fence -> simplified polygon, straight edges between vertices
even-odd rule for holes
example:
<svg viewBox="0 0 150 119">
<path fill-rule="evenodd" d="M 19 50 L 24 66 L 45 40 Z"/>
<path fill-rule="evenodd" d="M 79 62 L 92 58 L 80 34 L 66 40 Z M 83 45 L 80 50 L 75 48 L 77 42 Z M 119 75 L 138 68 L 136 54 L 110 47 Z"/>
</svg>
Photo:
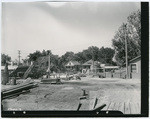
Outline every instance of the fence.
<svg viewBox="0 0 150 119">
<path fill-rule="evenodd" d="M 125 78 L 126 76 L 126 72 L 124 71 L 120 71 L 122 72 L 116 72 L 110 73 L 112 72 L 106 72 L 106 76 L 105 74 L 106 78 Z"/>
</svg>

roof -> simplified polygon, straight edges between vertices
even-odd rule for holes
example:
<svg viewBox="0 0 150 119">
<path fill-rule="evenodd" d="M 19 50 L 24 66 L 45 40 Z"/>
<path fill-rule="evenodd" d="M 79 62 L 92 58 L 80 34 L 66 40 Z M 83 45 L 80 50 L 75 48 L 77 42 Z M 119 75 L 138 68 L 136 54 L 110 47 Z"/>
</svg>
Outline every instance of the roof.
<svg viewBox="0 0 150 119">
<path fill-rule="evenodd" d="M 105 66 L 115 66 L 113 64 L 107 63 L 106 62 Z"/>
<path fill-rule="evenodd" d="M 72 66 L 79 65 L 81 64 L 77 61 L 70 61 L 64 66 Z M 70 63 L 72 64 L 69 64 Z"/>
<path fill-rule="evenodd" d="M 118 66 L 105 66 L 105 69 L 118 69 L 120 67 Z"/>
<path fill-rule="evenodd" d="M 84 65 L 91 65 L 93 61 L 94 60 L 90 60 L 88 61 L 83 64 Z"/>
<path fill-rule="evenodd" d="M 9 76 L 13 77 L 17 76 L 18 71 L 19 72 L 21 72 L 25 73 L 26 71 L 29 67 L 30 66 L 18 66 Z"/>
<path fill-rule="evenodd" d="M 129 63 L 135 62 L 136 61 L 141 60 L 141 56 L 142 55 L 138 56 L 129 61 Z"/>
<path fill-rule="evenodd" d="M 85 66 L 91 66 L 93 62 L 92 58 L 91 60 L 88 61 L 83 64 Z M 97 65 L 101 63 L 97 61 L 94 61 L 94 65 Z"/>
<path fill-rule="evenodd" d="M 13 70 L 17 68 L 18 66 L 17 65 L 11 66 L 13 65 L 8 65 L 8 70 Z M 1 70 L 4 70 L 5 68 L 5 66 L 1 66 Z"/>
</svg>

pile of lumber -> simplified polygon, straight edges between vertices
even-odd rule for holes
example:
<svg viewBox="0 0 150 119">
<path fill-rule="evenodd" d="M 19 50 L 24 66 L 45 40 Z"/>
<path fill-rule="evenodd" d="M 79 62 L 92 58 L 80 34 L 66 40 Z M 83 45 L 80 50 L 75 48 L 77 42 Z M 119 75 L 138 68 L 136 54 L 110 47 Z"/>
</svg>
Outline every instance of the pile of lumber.
<svg viewBox="0 0 150 119">
<path fill-rule="evenodd" d="M 61 79 L 59 78 L 47 78 L 45 79 L 41 79 L 41 83 L 44 84 L 62 84 Z"/>
<path fill-rule="evenodd" d="M 37 87 L 38 85 L 33 82 L 29 82 L 31 83 L 26 83 L 18 85 L 14 86 L 16 87 L 10 87 L 12 88 L 5 89 L 1 91 L 1 95 L 2 99 L 4 99 L 18 96 L 21 94 L 26 93 L 31 91 L 29 89 Z"/>
</svg>

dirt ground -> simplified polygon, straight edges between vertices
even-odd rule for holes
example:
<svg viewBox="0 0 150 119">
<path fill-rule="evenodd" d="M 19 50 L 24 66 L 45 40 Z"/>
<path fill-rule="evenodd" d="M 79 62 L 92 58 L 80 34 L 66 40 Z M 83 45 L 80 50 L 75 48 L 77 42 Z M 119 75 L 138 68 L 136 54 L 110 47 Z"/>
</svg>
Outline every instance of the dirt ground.
<svg viewBox="0 0 150 119">
<path fill-rule="evenodd" d="M 83 103 L 80 110 L 92 110 L 94 105 L 96 97 L 98 100 L 97 105 L 94 107 L 97 107 L 103 104 L 105 104 L 108 106 L 110 102 L 112 102 L 117 105 L 117 104 L 124 103 L 132 103 L 130 104 L 136 103 L 138 104 L 140 109 L 141 95 L 141 88 L 140 86 L 141 84 L 139 79 L 132 79 L 102 78 L 96 78 L 84 77 L 80 79 L 82 80 L 76 80 L 64 81 L 62 80 L 63 84 L 41 84 L 39 83 L 40 81 L 39 79 L 35 80 L 39 85 L 40 86 L 30 90 L 30 93 L 25 94 L 21 94 L 21 95 L 15 98 L 10 99 L 6 99 L 2 101 L 3 107 L 4 105 L 4 110 L 77 110 L 78 106 L 79 103 Z M 86 92 L 86 99 L 79 100 L 82 95 L 83 96 L 83 88 Z"/>
</svg>

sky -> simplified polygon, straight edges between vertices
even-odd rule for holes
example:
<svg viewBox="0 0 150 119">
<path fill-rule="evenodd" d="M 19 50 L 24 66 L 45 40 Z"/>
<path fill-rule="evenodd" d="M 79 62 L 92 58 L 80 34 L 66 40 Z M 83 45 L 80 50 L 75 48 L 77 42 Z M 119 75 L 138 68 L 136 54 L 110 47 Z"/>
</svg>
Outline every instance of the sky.
<svg viewBox="0 0 150 119">
<path fill-rule="evenodd" d="M 112 40 L 119 27 L 123 22 L 127 22 L 127 18 L 131 13 L 140 9 L 140 2 L 112 2 L 114 3 L 106 2 L 46 2 L 2 2 L 2 25 L 1 52 L 11 56 L 12 60 L 18 59 L 18 50 L 22 51 L 21 52 L 21 59 L 27 58 L 28 54 L 36 51 L 37 50 L 41 51 L 43 50 L 51 50 L 53 54 L 60 56 L 64 54 L 68 51 L 72 51 L 75 53 L 80 52 L 85 49 L 86 49 L 90 46 L 96 46 L 100 48 L 103 46 L 112 48 Z"/>
</svg>

